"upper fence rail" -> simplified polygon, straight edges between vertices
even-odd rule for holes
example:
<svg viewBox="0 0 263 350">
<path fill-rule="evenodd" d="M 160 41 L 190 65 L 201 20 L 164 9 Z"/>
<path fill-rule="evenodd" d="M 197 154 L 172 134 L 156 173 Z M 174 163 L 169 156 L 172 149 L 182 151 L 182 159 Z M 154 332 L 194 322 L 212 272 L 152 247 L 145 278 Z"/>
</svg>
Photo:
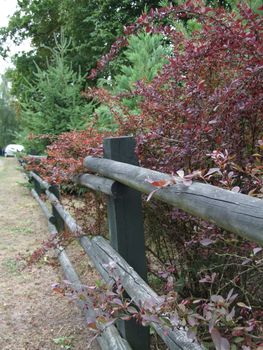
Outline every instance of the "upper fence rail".
<svg viewBox="0 0 263 350">
<path fill-rule="evenodd" d="M 176 207 L 205 220 L 209 221 L 226 230 L 237 234 L 245 238 L 256 242 L 263 245 L 263 200 L 246 195 L 219 188 L 211 185 L 195 182 L 190 186 L 186 186 L 180 183 L 158 190 L 153 197 Z M 141 192 L 148 194 L 152 192 L 154 188 L 150 183 L 145 180 L 149 179 L 154 181 L 165 180 L 169 180 L 171 176 L 163 173 L 128 164 L 107 159 L 86 157 L 83 165 L 91 171 Z"/>
</svg>

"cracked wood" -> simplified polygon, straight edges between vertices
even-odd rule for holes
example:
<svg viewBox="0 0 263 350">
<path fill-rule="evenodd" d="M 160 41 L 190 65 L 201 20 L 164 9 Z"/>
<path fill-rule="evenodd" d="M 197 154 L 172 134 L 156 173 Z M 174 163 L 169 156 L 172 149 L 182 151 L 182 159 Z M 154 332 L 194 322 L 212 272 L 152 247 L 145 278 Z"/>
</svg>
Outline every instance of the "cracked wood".
<svg viewBox="0 0 263 350">
<path fill-rule="evenodd" d="M 248 239 L 263 245 L 263 200 L 222 189 L 211 185 L 194 182 L 191 186 L 187 187 L 181 183 L 165 188 L 160 189 L 153 194 L 155 198 L 172 205 L 200 218 L 211 222 L 228 231 L 236 233 Z M 168 180 L 172 177 L 170 175 L 147 169 L 106 159 L 87 157 L 83 164 L 90 170 L 111 179 L 144 193 L 149 194 L 155 189 L 151 184 L 144 181 L 148 178 L 154 181 Z"/>
</svg>

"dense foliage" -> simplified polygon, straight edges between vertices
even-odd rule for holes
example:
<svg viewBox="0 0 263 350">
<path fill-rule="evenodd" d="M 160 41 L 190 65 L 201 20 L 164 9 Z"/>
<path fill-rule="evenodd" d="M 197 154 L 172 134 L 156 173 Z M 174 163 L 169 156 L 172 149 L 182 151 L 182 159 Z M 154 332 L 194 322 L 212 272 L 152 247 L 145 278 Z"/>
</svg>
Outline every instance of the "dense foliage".
<svg viewBox="0 0 263 350">
<path fill-rule="evenodd" d="M 231 190 L 261 198 L 263 193 L 262 165 L 263 149 L 263 115 L 262 18 L 244 4 L 235 6 L 235 11 L 230 12 L 236 1 L 219 1 L 225 8 L 204 7 L 201 2 L 189 1 L 177 8 L 163 1 L 164 6 L 143 14 L 134 23 L 127 26 L 123 37 L 119 37 L 108 53 L 99 60 L 96 68 L 90 72 L 89 78 L 103 77 L 96 88 L 89 89 L 81 95 L 93 100 L 96 105 L 94 119 L 89 118 L 89 129 L 80 132 L 74 131 L 58 134 L 55 141 L 47 149 L 48 158 L 34 168 L 51 183 L 69 184 L 75 174 L 82 171 L 82 160 L 87 155 L 101 156 L 102 152 L 102 140 L 111 130 L 111 135 L 135 135 L 137 142 L 137 153 L 141 165 L 172 174 L 182 168 L 186 174 L 199 170 L 200 180 Z M 208 347 L 220 350 L 231 349 L 259 349 L 262 344 L 262 291 L 256 286 L 263 277 L 262 251 L 255 243 L 249 242 L 171 207 L 155 202 L 154 198 L 144 204 L 147 245 L 150 271 L 149 280 L 155 287 L 170 293 L 173 297 L 173 309 L 179 324 L 188 327 L 190 335 L 202 340 Z M 29 96 L 34 98 L 28 105 L 28 111 L 34 120 L 33 125 L 46 132 L 56 134 L 77 128 L 78 123 L 68 127 L 69 110 L 77 110 L 75 105 L 67 105 L 73 93 L 75 99 L 81 85 L 74 91 L 69 79 L 78 80 L 69 67 L 64 70 L 58 65 L 49 66 L 47 72 L 39 69 L 35 76 L 37 81 Z M 123 7 L 112 1 L 102 1 L 85 22 L 92 27 L 97 16 L 102 14 L 119 18 L 130 5 L 134 11 L 137 2 L 123 2 Z M 112 40 L 106 33 L 112 22 L 100 22 L 98 45 L 104 50 Z M 73 45 L 80 45 L 77 22 L 70 17 L 67 25 L 73 37 Z M 77 19 L 83 12 L 77 7 L 69 6 L 69 2 L 61 1 L 61 8 L 75 14 Z M 65 105 L 52 104 L 49 97 L 62 99 Z M 67 81 L 63 88 L 53 92 L 65 76 Z M 64 109 L 63 127 L 58 128 L 60 115 Z M 55 116 L 44 115 L 49 107 Z M 21 1 L 20 4 L 31 6 L 34 2 Z M 120 52 L 123 61 L 114 61 Z M 55 81 L 54 85 L 48 85 L 45 76 L 49 77 L 48 81 Z M 94 45 L 94 58 L 99 54 Z M 67 101 L 63 100 L 63 90 L 67 97 Z M 41 113 L 41 118 L 36 118 L 36 112 Z M 83 53 L 89 47 L 83 44 Z M 88 8 L 96 6 L 90 1 Z M 96 41 L 95 35 L 88 43 Z"/>
<path fill-rule="evenodd" d="M 102 0 L 98 1 L 92 0 L 79 0 L 74 2 L 67 0 L 42 0 L 41 2 L 37 0 L 19 0 L 17 10 L 10 18 L 8 26 L 0 29 L 0 52 L 4 55 L 8 54 L 8 48 L 7 43 L 9 39 L 18 44 L 26 39 L 30 39 L 32 43 L 32 51 L 28 52 L 23 52 L 14 57 L 15 69 L 12 74 L 13 86 L 13 93 L 23 98 L 21 84 L 23 88 L 23 77 L 27 77 L 30 82 L 34 80 L 33 71 L 35 73 L 34 60 L 41 69 L 46 67 L 46 61 L 50 56 L 50 52 L 47 47 L 55 48 L 55 38 L 59 38 L 62 27 L 66 36 L 72 39 L 71 46 L 71 50 L 68 54 L 68 57 L 72 63 L 73 71 L 78 72 L 81 66 L 81 74 L 85 73 L 94 66 L 99 57 L 106 52 L 117 36 L 121 34 L 123 25 L 131 22 L 137 18 L 146 7 L 158 6 L 158 0 L 130 1 Z"/>
<path fill-rule="evenodd" d="M 239 13 L 229 13 L 224 10 L 201 7 L 189 2 L 179 8 L 168 6 L 143 15 L 138 19 L 136 24 L 125 29 L 128 36 L 141 28 L 161 36 L 170 50 L 166 55 L 166 63 L 156 76 L 149 80 L 143 76 L 128 89 L 118 91 L 113 84 L 88 91 L 86 95 L 95 97 L 103 105 L 108 107 L 119 128 L 115 131 L 115 135 L 132 134 L 137 137 L 137 152 L 141 165 L 173 174 L 181 167 L 186 173 L 198 170 L 204 175 L 208 173 L 206 180 L 218 186 L 256 196 L 262 196 L 262 44 L 262 19 L 245 6 L 239 6 Z M 151 200 L 145 207 L 147 243 L 149 254 L 151 274 L 150 279 L 153 284 L 159 284 L 163 278 L 168 278 L 167 291 L 175 288 L 180 306 L 177 312 L 183 323 L 191 329 L 192 335 L 205 338 L 210 334 L 217 349 L 238 348 L 248 349 L 255 348 L 261 343 L 262 323 L 262 293 L 255 285 L 263 277 L 261 250 L 253 243 L 245 241 L 210 224 Z M 76 133 L 65 134 L 49 149 L 44 172 L 59 174 L 60 178 L 71 177 L 76 171 L 72 158 L 82 159 L 73 151 L 70 156 L 68 150 L 74 150 L 80 139 Z M 185 35 L 184 31 L 175 28 L 174 23 L 180 19 L 194 20 L 196 30 L 191 30 L 191 35 Z M 102 70 L 107 63 L 128 40 L 125 36 L 116 43 L 109 54 L 97 66 Z M 87 141 L 86 154 L 101 153 L 101 137 L 97 146 L 94 137 Z M 136 100 L 136 110 L 126 107 Z"/>
<path fill-rule="evenodd" d="M 101 55 L 107 52 L 111 44 L 122 34 L 123 26 L 132 23 L 143 11 L 160 6 L 165 6 L 169 4 L 177 5 L 185 1 L 152 0 L 134 1 L 124 0 L 120 1 L 112 0 L 79 0 L 74 2 L 67 0 L 42 0 L 41 2 L 37 0 L 19 0 L 17 3 L 17 9 L 10 19 L 7 27 L 0 28 L 0 53 L 4 55 L 8 54 L 8 39 L 18 44 L 26 39 L 30 39 L 32 43 L 32 50 L 29 52 L 22 52 L 14 57 L 15 68 L 12 73 L 12 88 L 15 95 L 23 98 L 23 79 L 25 75 L 30 82 L 34 79 L 33 72 L 36 71 L 34 64 L 35 61 L 40 68 L 46 68 L 46 61 L 50 56 L 50 52 L 46 47 L 55 47 L 55 42 L 54 37 L 58 38 L 63 27 L 66 35 L 72 39 L 71 50 L 68 57 L 71 61 L 75 72 L 78 72 L 80 65 L 82 74 L 94 67 L 96 62 Z M 206 3 L 211 6 L 222 6 L 228 9 L 235 9 L 239 0 L 206 0 Z M 108 68 L 110 72 L 119 72 L 119 63 L 123 62 L 123 58 L 119 61 L 113 62 Z M 255 10 L 262 4 L 260 0 L 244 0 Z"/>
<path fill-rule="evenodd" d="M 56 47 L 51 50 L 52 54 L 51 58 L 46 70 L 42 70 L 36 65 L 37 71 L 34 75 L 34 82 L 25 81 L 24 88 L 24 102 L 21 103 L 20 117 L 23 127 L 23 131 L 20 136 L 20 142 L 26 145 L 28 142 L 24 139 L 30 134 L 36 135 L 29 142 L 29 148 L 34 148 L 35 152 L 44 151 L 46 144 L 43 138 L 37 138 L 37 135 L 47 134 L 58 135 L 65 131 L 74 130 L 79 130 L 85 128 L 92 113 L 92 104 L 88 104 L 80 94 L 81 88 L 83 84 L 84 77 L 74 72 L 66 57 L 70 45 L 70 41 L 66 39 L 62 33 L 59 43 L 56 39 Z"/>
<path fill-rule="evenodd" d="M 149 82 L 155 77 L 166 61 L 166 57 L 169 49 L 163 46 L 163 37 L 160 35 L 150 35 L 144 32 L 137 35 L 131 35 L 127 41 L 128 45 L 124 53 L 126 64 L 120 66 L 120 73 L 112 77 L 105 79 L 102 78 L 98 80 L 98 87 L 103 88 L 102 91 L 109 90 L 112 96 L 113 95 L 121 94 L 121 98 L 122 106 L 131 112 L 138 114 L 140 97 L 131 96 L 131 94 L 135 88 L 136 82 L 143 79 Z M 101 103 L 95 110 L 94 116 L 97 116 L 97 120 L 96 127 L 100 130 L 116 130 L 118 128 L 119 122 L 114 119 L 114 114 L 110 105 Z M 88 97 L 94 97 L 93 91 L 92 93 L 82 94 Z M 117 111 L 119 108 L 117 105 Z"/>
<path fill-rule="evenodd" d="M 256 15 L 247 7 L 240 7 L 239 15 L 228 13 L 220 9 L 216 10 L 199 8 L 189 4 L 181 9 L 170 7 L 152 11 L 148 16 L 142 15 L 137 22 L 153 32 L 157 31 L 169 38 L 173 53 L 160 73 L 150 82 L 144 79 L 138 81 L 130 95 L 126 94 L 125 97 L 140 97 L 140 113 L 133 113 L 122 105 L 122 94 L 113 96 L 109 90 L 94 89 L 92 94 L 103 103 L 108 103 L 120 125 L 120 132 L 138 134 L 138 154 L 143 165 L 152 168 L 171 173 L 183 167 L 187 172 L 212 165 L 211 156 L 215 150 L 228 150 L 231 160 L 235 159 L 237 170 L 250 173 L 244 168 L 256 166 L 261 156 L 256 154 L 260 145 L 259 141 L 262 136 L 262 67 L 261 63 L 262 53 L 262 18 Z M 156 26 L 154 22 L 172 15 L 177 17 L 194 17 L 202 24 L 202 29 L 198 30 L 188 37 L 169 26 Z M 236 179 L 236 185 L 242 185 L 242 191 L 248 192 L 243 183 Z M 261 188 L 261 182 L 256 181 L 257 193 Z M 126 30 L 134 32 L 134 26 Z M 105 64 L 105 56 L 99 66 Z"/>
<path fill-rule="evenodd" d="M 15 135 L 19 128 L 19 125 L 15 111 L 16 105 L 10 96 L 9 92 L 8 81 L 6 77 L 2 76 L 2 82 L 0 88 L 0 150 L 10 143 L 14 143 L 16 137 Z"/>
</svg>

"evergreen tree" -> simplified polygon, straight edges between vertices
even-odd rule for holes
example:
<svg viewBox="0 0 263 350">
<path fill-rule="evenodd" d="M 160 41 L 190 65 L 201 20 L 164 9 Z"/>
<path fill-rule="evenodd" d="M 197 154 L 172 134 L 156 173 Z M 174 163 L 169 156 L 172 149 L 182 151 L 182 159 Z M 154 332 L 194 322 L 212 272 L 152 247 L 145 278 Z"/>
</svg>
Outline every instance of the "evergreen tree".
<svg viewBox="0 0 263 350">
<path fill-rule="evenodd" d="M 50 49 L 52 53 L 52 57 L 51 62 L 47 64 L 47 69 L 43 70 L 37 65 L 33 83 L 28 82 L 24 84 L 25 96 L 25 102 L 22 102 L 21 123 L 25 134 L 32 133 L 36 135 L 45 134 L 52 134 L 57 135 L 66 131 L 83 129 L 87 123 L 92 111 L 92 105 L 87 103 L 81 96 L 81 91 L 84 79 L 81 75 L 74 72 L 71 66 L 67 61 L 67 55 L 70 45 L 70 41 L 65 38 L 62 33 L 59 43 L 56 39 L 56 48 Z"/>
<path fill-rule="evenodd" d="M 136 114 L 140 112 L 139 107 L 139 101 L 138 97 L 134 97 L 131 93 L 136 87 L 136 83 L 141 80 L 149 82 L 153 79 L 165 63 L 169 54 L 169 47 L 165 47 L 163 36 L 155 34 L 153 35 L 143 32 L 136 35 L 132 35 L 129 39 L 129 44 L 124 54 L 126 63 L 120 66 L 120 74 L 117 74 L 115 77 L 106 79 L 100 79 L 98 82 L 99 87 L 104 87 L 113 95 L 120 95 L 124 94 L 128 97 L 121 97 L 122 105 L 130 110 L 130 112 Z M 113 122 L 113 117 L 109 107 L 105 105 L 100 105 L 95 111 L 98 117 L 98 126 L 102 129 L 114 129 L 118 126 Z"/>
<path fill-rule="evenodd" d="M 25 39 L 30 39 L 34 50 L 28 53 L 23 52 L 14 58 L 14 62 L 16 67 L 16 71 L 13 75 L 14 82 L 13 87 L 14 93 L 19 95 L 21 90 L 20 81 L 21 76 L 27 76 L 28 80 L 32 82 L 35 68 L 32 64 L 33 60 L 36 61 L 41 68 L 46 68 L 46 59 L 50 57 L 50 51 L 46 47 L 55 47 L 55 43 L 54 36 L 58 38 L 60 34 L 60 28 L 63 27 L 67 36 L 72 38 L 71 49 L 68 53 L 74 71 L 78 72 L 80 66 L 82 74 L 86 73 L 95 66 L 98 59 L 109 50 L 109 48 L 118 36 L 122 35 L 123 31 L 123 26 L 136 20 L 144 9 L 157 6 L 159 0 L 137 0 L 133 1 L 127 0 L 80 0 L 76 1 L 68 0 L 18 0 L 18 7 L 14 14 L 10 17 L 8 26 L 0 28 L 0 54 L 4 56 L 8 51 L 8 40 L 12 40 L 15 44 L 19 44 Z"/>
<path fill-rule="evenodd" d="M 18 123 L 15 112 L 14 107 L 15 102 L 10 99 L 8 81 L 5 76 L 2 76 L 2 81 L 0 87 L 0 149 L 4 148 L 8 144 L 14 142 L 15 138 L 15 133 L 18 128 Z"/>
<path fill-rule="evenodd" d="M 146 80 L 144 81 L 149 82 L 155 77 L 157 73 L 162 67 L 166 60 L 165 57 L 169 51 L 163 45 L 163 35 L 151 35 L 143 32 L 136 35 L 134 35 L 129 38 L 129 45 L 125 53 L 126 61 L 129 63 L 120 67 L 121 73 L 114 78 L 113 85 L 114 94 L 115 93 L 125 92 L 134 90 L 134 84 L 139 80 Z"/>
</svg>

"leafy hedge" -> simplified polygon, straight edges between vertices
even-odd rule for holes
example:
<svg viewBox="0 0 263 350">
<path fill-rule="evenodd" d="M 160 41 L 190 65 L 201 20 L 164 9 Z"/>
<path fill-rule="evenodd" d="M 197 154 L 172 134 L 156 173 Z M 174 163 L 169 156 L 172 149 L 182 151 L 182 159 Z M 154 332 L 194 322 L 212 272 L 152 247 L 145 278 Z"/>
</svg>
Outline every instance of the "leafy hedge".
<svg viewBox="0 0 263 350">
<path fill-rule="evenodd" d="M 262 163 L 263 140 L 262 135 L 263 115 L 262 17 L 254 13 L 245 5 L 239 6 L 239 12 L 228 12 L 222 8 L 216 9 L 189 1 L 180 7 L 168 6 L 143 15 L 132 25 L 125 29 L 125 36 L 116 42 L 109 53 L 98 64 L 98 69 L 91 72 L 90 77 L 95 77 L 128 41 L 128 37 L 144 29 L 149 35 L 163 35 L 163 45 L 170 48 L 166 63 L 152 80 L 140 78 L 129 91 L 116 93 L 115 86 L 95 88 L 86 92 L 87 97 L 92 97 L 108 108 L 114 121 L 120 127 L 110 135 L 135 135 L 137 140 L 137 153 L 142 166 L 173 174 L 181 168 L 188 174 L 198 170 L 203 180 L 221 187 L 261 198 L 263 194 Z M 145 204 L 146 233 L 152 284 L 165 280 L 166 292 L 176 291 L 177 305 L 185 305 L 176 310 L 181 325 L 187 326 L 192 336 L 200 339 L 209 347 L 220 349 L 262 349 L 262 310 L 263 294 L 258 284 L 263 278 L 262 250 L 253 243 L 244 240 L 211 224 L 190 216 L 178 210 L 151 200 Z M 53 182 L 66 182 L 81 169 L 82 159 L 87 155 L 102 155 L 102 138 L 110 133 L 99 133 L 95 127 L 86 131 L 62 134 L 48 149 L 48 159 L 36 169 Z M 136 112 L 126 107 L 129 99 L 137 104 Z M 177 28 L 177 23 L 185 23 L 184 31 Z M 194 25 L 190 31 L 187 25 L 189 21 Z"/>
</svg>

